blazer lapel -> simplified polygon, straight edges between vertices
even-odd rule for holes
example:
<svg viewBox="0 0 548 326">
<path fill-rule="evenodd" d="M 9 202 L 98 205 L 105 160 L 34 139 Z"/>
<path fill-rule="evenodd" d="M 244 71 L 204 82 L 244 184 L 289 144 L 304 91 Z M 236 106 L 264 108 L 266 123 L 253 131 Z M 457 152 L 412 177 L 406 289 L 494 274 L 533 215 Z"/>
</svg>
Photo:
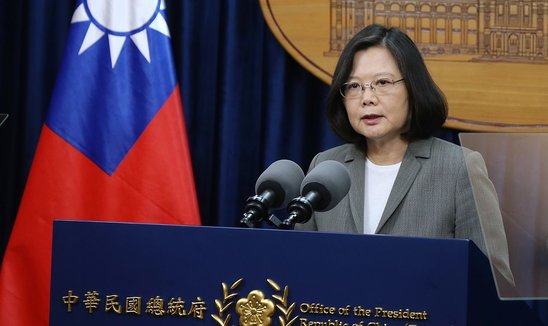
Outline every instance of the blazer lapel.
<svg viewBox="0 0 548 326">
<path fill-rule="evenodd" d="M 352 216 L 358 233 L 363 234 L 364 230 L 363 214 L 364 210 L 364 189 L 365 167 L 365 162 L 364 155 L 355 145 L 350 147 L 350 151 L 346 155 L 344 164 L 348 169 L 351 181 L 351 188 L 349 192 L 349 199 Z"/>
<path fill-rule="evenodd" d="M 406 152 L 386 205 L 375 233 L 379 232 L 392 215 L 410 189 L 414 181 L 422 166 L 417 157 L 428 158 L 430 157 L 430 151 L 432 143 L 432 138 L 421 140 L 410 143 Z"/>
</svg>

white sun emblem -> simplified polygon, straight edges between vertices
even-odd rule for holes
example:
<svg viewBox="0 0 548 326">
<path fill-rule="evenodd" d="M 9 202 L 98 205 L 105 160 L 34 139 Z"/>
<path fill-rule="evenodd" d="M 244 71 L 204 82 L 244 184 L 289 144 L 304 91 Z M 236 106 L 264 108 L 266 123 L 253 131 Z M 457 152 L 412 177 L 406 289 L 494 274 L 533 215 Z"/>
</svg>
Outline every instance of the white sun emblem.
<svg viewBox="0 0 548 326">
<path fill-rule="evenodd" d="M 158 31 L 169 37 L 169 32 L 167 24 L 165 20 L 159 11 L 165 9 L 165 5 L 164 0 L 85 0 L 74 12 L 71 23 L 85 22 L 92 20 L 83 41 L 78 54 L 82 54 L 106 34 L 108 35 L 111 63 L 113 69 L 122 50 L 125 41 L 128 36 L 133 42 L 147 61 L 151 62 L 147 33 L 147 29 L 150 28 Z"/>
</svg>

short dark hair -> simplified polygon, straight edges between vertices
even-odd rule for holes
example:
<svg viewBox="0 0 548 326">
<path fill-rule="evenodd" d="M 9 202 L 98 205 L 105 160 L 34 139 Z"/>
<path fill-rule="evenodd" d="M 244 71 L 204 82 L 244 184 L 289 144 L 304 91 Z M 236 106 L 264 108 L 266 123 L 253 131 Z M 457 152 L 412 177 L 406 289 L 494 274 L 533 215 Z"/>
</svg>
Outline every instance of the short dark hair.
<svg viewBox="0 0 548 326">
<path fill-rule="evenodd" d="M 402 134 L 403 138 L 409 141 L 427 138 L 433 135 L 443 124 L 447 117 L 447 103 L 444 95 L 430 75 L 419 51 L 413 41 L 407 35 L 397 28 L 387 28 L 381 25 L 375 24 L 366 27 L 356 34 L 344 48 L 339 59 L 334 73 L 332 83 L 327 98 L 327 116 L 332 128 L 337 135 L 348 142 L 365 146 L 366 138 L 354 131 L 349 121 L 343 102 L 343 98 L 339 91 L 342 85 L 347 82 L 353 67 L 354 57 L 356 52 L 375 46 L 380 46 L 386 48 L 394 58 L 402 75 L 408 93 L 409 111 L 407 122 L 407 126 Z"/>
</svg>

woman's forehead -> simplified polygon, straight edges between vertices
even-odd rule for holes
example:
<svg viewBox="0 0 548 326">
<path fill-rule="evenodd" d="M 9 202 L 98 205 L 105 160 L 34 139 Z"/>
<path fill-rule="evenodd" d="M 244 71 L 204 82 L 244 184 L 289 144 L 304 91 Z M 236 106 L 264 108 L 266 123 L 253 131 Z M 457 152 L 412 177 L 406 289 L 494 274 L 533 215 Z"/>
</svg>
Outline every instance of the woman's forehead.
<svg viewBox="0 0 548 326">
<path fill-rule="evenodd" d="M 376 46 L 363 50 L 357 51 L 354 56 L 353 64 L 350 77 L 361 78 L 365 77 L 372 78 L 383 76 L 398 76 L 400 73 L 398 66 L 394 58 L 387 48 Z"/>
</svg>

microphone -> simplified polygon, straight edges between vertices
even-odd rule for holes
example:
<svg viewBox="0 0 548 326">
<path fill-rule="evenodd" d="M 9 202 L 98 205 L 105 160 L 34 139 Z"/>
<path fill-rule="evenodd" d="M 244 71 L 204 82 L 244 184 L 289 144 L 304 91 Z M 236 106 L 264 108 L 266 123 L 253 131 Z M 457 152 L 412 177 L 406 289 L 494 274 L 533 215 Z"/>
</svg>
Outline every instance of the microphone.
<svg viewBox="0 0 548 326">
<path fill-rule="evenodd" d="M 245 205 L 243 217 L 239 223 L 244 224 L 251 228 L 255 227 L 256 223 L 264 219 L 271 224 L 279 228 L 282 222 L 273 214 L 269 215 L 270 208 L 286 207 L 291 199 L 299 195 L 299 188 L 305 175 L 299 165 L 292 161 L 283 159 L 285 160 L 279 160 L 271 164 L 259 177 L 256 183 L 255 189 L 256 195 L 248 198 Z"/>
<path fill-rule="evenodd" d="M 283 221 L 281 227 L 285 229 L 292 229 L 296 223 L 306 223 L 311 217 L 313 212 L 317 211 L 321 212 L 329 210 L 336 206 L 349 191 L 351 182 L 348 171 L 344 165 L 338 161 L 328 160 L 322 162 L 315 167 L 304 179 L 301 186 L 301 196 L 293 199 L 288 205 L 289 217 Z"/>
</svg>

